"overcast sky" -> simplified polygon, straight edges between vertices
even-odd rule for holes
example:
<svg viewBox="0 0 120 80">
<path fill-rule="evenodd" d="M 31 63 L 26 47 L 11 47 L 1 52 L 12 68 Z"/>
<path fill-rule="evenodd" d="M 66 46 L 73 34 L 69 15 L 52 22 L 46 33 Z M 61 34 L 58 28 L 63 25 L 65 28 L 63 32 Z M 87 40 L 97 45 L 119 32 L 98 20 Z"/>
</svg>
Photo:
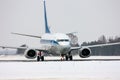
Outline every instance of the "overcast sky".
<svg viewBox="0 0 120 80">
<path fill-rule="evenodd" d="M 80 43 L 86 41 L 93 41 L 98 39 L 101 35 L 105 35 L 106 37 L 113 36 L 120 36 L 120 0 L 46 0 L 47 12 L 48 19 L 48 23 L 52 32 L 54 33 L 57 32 L 67 33 L 72 32 L 78 32 L 77 34 Z M 0 0 L 0 45 L 7 45 L 18 46 L 22 44 L 26 44 L 34 46 L 38 45 L 40 40 L 35 38 L 23 37 L 24 36 L 15 35 L 11 34 L 11 32 L 15 32 L 28 34 L 35 35 L 40 35 L 44 34 L 44 21 L 43 4 L 43 0 Z"/>
</svg>

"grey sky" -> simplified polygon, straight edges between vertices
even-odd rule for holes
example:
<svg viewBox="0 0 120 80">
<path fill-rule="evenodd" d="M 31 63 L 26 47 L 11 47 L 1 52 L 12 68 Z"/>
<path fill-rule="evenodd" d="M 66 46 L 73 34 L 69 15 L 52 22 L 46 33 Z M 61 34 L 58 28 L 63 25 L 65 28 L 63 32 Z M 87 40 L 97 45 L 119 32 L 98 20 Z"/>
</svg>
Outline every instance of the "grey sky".
<svg viewBox="0 0 120 80">
<path fill-rule="evenodd" d="M 52 32 L 60 32 L 65 33 L 74 32 L 78 32 L 79 41 L 80 43 L 84 41 L 90 41 L 97 40 L 97 38 L 104 34 L 104 35 L 108 37 L 111 36 L 120 36 L 120 0 L 46 0 L 47 8 L 48 23 L 50 27 Z M 43 5 L 43 1 L 41 0 L 0 0 L 0 45 L 9 45 L 18 46 L 25 43 L 30 45 L 35 46 L 39 43 L 39 39 L 32 38 L 15 35 L 11 34 L 11 32 L 15 32 L 28 34 L 37 35 L 42 35 L 44 32 L 44 22 Z"/>
</svg>

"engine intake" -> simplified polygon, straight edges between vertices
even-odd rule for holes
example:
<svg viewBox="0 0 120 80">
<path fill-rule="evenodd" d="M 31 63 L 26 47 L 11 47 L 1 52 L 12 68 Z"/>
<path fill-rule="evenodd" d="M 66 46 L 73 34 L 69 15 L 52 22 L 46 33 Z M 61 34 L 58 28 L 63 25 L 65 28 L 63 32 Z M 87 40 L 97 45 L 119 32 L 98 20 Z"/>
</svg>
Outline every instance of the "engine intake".
<svg viewBox="0 0 120 80">
<path fill-rule="evenodd" d="M 88 48 L 82 48 L 81 50 L 80 48 L 79 56 L 82 58 L 86 58 L 90 56 L 91 52 L 92 51 Z"/>
<path fill-rule="evenodd" d="M 36 58 L 37 54 L 37 51 L 33 49 L 28 49 L 30 50 L 26 50 L 25 53 L 25 57 L 31 59 L 32 59 Z"/>
</svg>

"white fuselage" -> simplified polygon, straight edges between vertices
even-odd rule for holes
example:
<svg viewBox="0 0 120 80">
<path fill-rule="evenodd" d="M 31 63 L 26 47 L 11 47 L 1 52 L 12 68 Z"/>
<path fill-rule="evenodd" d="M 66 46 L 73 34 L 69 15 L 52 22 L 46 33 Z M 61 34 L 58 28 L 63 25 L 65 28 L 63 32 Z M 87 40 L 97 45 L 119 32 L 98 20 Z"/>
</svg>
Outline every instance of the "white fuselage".
<svg viewBox="0 0 120 80">
<path fill-rule="evenodd" d="M 40 42 L 42 44 L 42 48 L 43 48 L 49 52 L 49 53 L 58 55 L 63 54 L 67 54 L 70 50 L 70 46 L 71 48 L 70 43 L 70 39 L 66 34 L 60 33 L 55 33 L 53 34 L 44 34 L 41 39 Z"/>
</svg>

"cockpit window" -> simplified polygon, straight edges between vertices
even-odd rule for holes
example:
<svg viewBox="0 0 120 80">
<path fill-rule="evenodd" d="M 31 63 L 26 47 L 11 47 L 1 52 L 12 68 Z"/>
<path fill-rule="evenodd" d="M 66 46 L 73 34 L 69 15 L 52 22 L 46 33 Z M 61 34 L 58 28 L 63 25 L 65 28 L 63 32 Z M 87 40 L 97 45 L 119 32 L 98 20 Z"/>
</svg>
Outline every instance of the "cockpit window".
<svg viewBox="0 0 120 80">
<path fill-rule="evenodd" d="M 65 41 L 70 41 L 67 39 L 65 39 Z"/>
<path fill-rule="evenodd" d="M 56 41 L 60 42 L 68 42 L 70 40 L 66 39 L 60 39 Z"/>
</svg>

